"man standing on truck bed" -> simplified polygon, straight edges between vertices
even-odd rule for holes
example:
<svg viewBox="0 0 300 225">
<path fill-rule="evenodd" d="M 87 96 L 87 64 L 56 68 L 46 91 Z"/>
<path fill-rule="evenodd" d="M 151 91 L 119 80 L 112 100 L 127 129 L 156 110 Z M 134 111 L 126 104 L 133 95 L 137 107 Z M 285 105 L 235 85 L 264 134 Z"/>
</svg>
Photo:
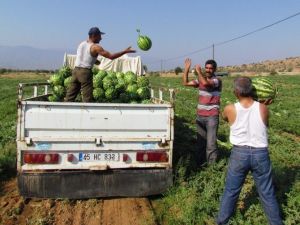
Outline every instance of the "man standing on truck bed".
<svg viewBox="0 0 300 225">
<path fill-rule="evenodd" d="M 198 162 L 201 165 L 206 162 L 210 164 L 216 161 L 218 156 L 217 151 L 217 133 L 219 121 L 219 113 L 220 99 L 222 84 L 221 80 L 216 77 L 214 73 L 215 73 L 217 67 L 217 63 L 213 60 L 207 60 L 205 64 L 205 75 L 202 73 L 200 65 L 196 65 L 195 69 L 198 75 L 198 79 L 190 81 L 188 79 L 188 75 L 191 65 L 191 59 L 187 58 L 185 61 L 185 68 L 183 76 L 183 85 L 188 86 L 194 87 L 199 89 L 199 93 L 197 111 L 197 117 L 196 121 L 197 131 L 197 140 L 199 151 L 197 156 Z"/>
<path fill-rule="evenodd" d="M 75 62 L 75 67 L 72 73 L 72 79 L 65 98 L 65 101 L 74 101 L 76 97 L 80 91 L 81 88 L 82 92 L 82 98 L 83 102 L 93 102 L 93 80 L 92 69 L 95 63 L 97 66 L 100 62 L 97 59 L 98 55 L 108 58 L 112 60 L 117 58 L 127 53 L 133 53 L 136 51 L 129 47 L 124 50 L 120 52 L 115 53 L 111 53 L 102 48 L 99 43 L 102 39 L 101 37 L 104 33 L 100 31 L 98 27 L 91 27 L 88 33 L 89 37 L 88 40 L 81 42 L 77 50 L 77 54 Z"/>
</svg>

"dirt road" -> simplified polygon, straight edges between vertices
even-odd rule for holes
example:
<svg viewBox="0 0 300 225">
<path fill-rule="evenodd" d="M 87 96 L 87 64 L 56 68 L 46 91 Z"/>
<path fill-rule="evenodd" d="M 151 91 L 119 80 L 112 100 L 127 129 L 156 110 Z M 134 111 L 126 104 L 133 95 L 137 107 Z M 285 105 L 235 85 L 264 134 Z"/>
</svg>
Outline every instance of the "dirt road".
<svg viewBox="0 0 300 225">
<path fill-rule="evenodd" d="M 19 224 L 20 225 L 58 225 L 156 225 L 155 220 L 150 201 L 146 198 L 120 198 L 100 199 L 78 200 L 56 199 L 57 200 L 45 199 L 23 199 L 18 193 L 16 179 L 0 184 L 0 224 L 11 225 Z"/>
</svg>

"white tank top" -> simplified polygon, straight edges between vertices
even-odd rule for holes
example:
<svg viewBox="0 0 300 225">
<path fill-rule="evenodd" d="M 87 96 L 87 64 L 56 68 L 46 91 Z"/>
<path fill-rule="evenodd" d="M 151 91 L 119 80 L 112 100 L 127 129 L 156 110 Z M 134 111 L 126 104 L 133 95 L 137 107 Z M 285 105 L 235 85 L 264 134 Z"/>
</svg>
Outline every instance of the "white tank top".
<svg viewBox="0 0 300 225">
<path fill-rule="evenodd" d="M 78 67 L 91 69 L 95 63 L 97 59 L 97 57 L 93 57 L 91 54 L 90 50 L 91 46 L 95 43 L 90 43 L 86 41 L 82 41 L 84 42 L 81 42 L 79 46 L 78 46 L 76 59 L 75 62 L 75 67 Z"/>
<path fill-rule="evenodd" d="M 267 128 L 262 119 L 260 113 L 259 102 L 255 101 L 249 108 L 244 108 L 239 102 L 235 104 L 236 114 L 236 118 L 234 122 L 230 127 L 230 142 L 234 145 L 245 145 L 255 147 L 268 147 L 268 141 Z"/>
</svg>

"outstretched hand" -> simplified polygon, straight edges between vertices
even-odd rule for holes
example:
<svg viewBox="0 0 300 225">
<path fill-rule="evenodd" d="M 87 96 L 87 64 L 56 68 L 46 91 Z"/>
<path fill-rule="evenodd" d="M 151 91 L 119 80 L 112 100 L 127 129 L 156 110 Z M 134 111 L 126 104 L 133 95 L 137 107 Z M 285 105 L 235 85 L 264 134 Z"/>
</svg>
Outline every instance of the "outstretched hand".
<svg viewBox="0 0 300 225">
<path fill-rule="evenodd" d="M 196 70 L 199 75 L 202 75 L 202 72 L 201 67 L 198 63 L 195 67 Z"/>
<path fill-rule="evenodd" d="M 137 51 L 133 49 L 132 50 L 131 46 L 125 49 L 126 54 L 127 53 L 135 53 Z"/>
<path fill-rule="evenodd" d="M 189 58 L 185 59 L 185 70 L 188 71 L 190 70 L 191 64 L 191 60 L 192 59 Z"/>
</svg>

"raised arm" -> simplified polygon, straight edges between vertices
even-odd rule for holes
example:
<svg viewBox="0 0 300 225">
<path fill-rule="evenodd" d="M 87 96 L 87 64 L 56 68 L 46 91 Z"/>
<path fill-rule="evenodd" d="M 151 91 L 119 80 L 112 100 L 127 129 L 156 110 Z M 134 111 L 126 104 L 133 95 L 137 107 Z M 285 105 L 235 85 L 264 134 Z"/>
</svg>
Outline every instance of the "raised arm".
<svg viewBox="0 0 300 225">
<path fill-rule="evenodd" d="M 129 53 L 133 53 L 137 52 L 129 47 L 122 51 L 115 53 L 111 53 L 102 48 L 100 45 L 93 45 L 91 48 L 91 54 L 96 57 L 96 56 L 100 55 L 104 57 L 112 60 L 118 58 L 123 55 Z"/>
<path fill-rule="evenodd" d="M 186 86 L 190 86 L 194 87 L 198 86 L 196 82 L 195 84 L 195 81 L 189 81 L 189 80 L 188 76 L 191 65 L 191 59 L 187 58 L 186 60 L 185 58 L 185 66 L 183 76 L 183 85 Z"/>
</svg>

